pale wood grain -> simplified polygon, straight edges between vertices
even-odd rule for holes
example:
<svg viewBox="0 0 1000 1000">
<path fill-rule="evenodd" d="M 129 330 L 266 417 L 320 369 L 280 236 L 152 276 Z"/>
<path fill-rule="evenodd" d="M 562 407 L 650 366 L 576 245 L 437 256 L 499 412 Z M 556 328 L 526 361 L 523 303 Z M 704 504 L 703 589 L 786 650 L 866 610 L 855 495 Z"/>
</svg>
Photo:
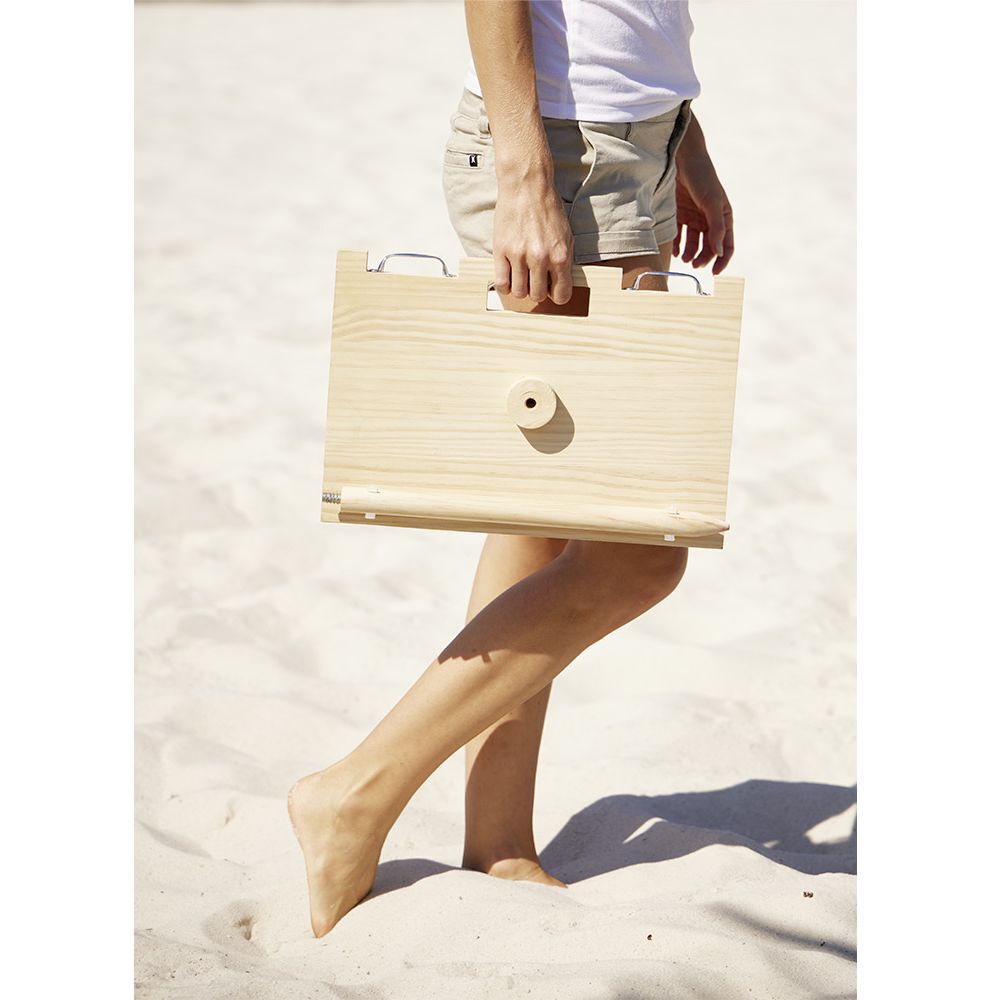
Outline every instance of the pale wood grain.
<svg viewBox="0 0 1000 1000">
<path fill-rule="evenodd" d="M 574 283 L 590 287 L 589 316 L 536 315 L 485 309 L 487 289 L 494 275 L 491 259 L 463 258 L 457 277 L 369 272 L 366 252 L 342 251 L 338 254 L 323 492 L 333 495 L 377 485 L 383 493 L 374 521 L 359 513 L 359 523 L 394 523 L 411 526 L 722 547 L 743 289 L 742 278 L 717 278 L 713 296 L 621 290 L 621 270 L 599 266 L 574 267 Z M 522 379 L 538 379 L 556 391 L 556 414 L 537 430 L 519 428 L 507 410 L 510 387 Z M 358 510 L 324 502 L 322 519 L 354 521 Z"/>
</svg>

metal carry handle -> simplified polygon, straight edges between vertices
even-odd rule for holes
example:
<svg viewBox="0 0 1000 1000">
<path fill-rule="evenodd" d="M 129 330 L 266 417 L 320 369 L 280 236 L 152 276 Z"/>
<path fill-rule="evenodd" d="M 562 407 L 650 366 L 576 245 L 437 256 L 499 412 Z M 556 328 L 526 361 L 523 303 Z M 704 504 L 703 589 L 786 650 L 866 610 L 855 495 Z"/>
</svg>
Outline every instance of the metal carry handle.
<svg viewBox="0 0 1000 1000">
<path fill-rule="evenodd" d="M 448 271 L 445 261 L 439 256 L 421 253 L 409 252 L 396 252 L 385 255 L 375 268 L 368 268 L 368 272 L 384 272 L 386 262 L 391 258 L 396 257 L 422 258 L 436 260 L 441 264 L 444 277 L 455 277 L 457 276 Z"/>
<path fill-rule="evenodd" d="M 706 296 L 710 293 L 703 292 L 699 279 L 694 275 L 686 272 L 662 271 L 647 271 L 639 274 L 631 286 L 627 290 L 631 291 L 638 290 L 641 279 L 647 276 L 671 276 L 688 278 L 694 281 L 697 289 L 697 294 Z"/>
</svg>

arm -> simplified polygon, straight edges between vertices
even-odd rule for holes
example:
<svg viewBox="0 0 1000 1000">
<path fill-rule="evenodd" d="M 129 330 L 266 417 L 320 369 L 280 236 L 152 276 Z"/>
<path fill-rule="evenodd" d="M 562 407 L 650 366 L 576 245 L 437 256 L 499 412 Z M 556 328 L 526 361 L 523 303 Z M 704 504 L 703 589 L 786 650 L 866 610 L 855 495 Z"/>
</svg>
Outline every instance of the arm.
<svg viewBox="0 0 1000 1000">
<path fill-rule="evenodd" d="M 673 254 L 696 267 L 702 267 L 715 257 L 712 273 L 719 274 L 728 264 L 734 252 L 733 222 L 732 209 L 707 150 L 705 138 L 699 122 L 692 114 L 686 133 L 677 150 L 677 212 L 678 232 L 673 244 Z M 681 254 L 681 227 L 686 227 L 683 256 Z"/>
<path fill-rule="evenodd" d="M 572 235 L 560 197 L 553 184 L 553 164 L 538 105 L 531 31 L 530 9 L 527 0 L 466 0 L 465 9 L 470 46 L 490 123 L 498 188 L 493 237 L 496 288 L 499 293 L 541 302 L 548 296 L 561 305 L 569 301 L 572 290 Z"/>
</svg>

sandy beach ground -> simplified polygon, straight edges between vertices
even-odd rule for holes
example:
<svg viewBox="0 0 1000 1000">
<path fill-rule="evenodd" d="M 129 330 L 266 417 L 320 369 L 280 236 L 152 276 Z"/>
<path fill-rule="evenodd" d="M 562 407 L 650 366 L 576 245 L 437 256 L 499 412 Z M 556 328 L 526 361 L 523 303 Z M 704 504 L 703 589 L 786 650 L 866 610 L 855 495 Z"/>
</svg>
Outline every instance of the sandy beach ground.
<svg viewBox="0 0 1000 1000">
<path fill-rule="evenodd" d="M 420 790 L 389 835 L 373 893 L 320 942 L 310 935 L 302 860 L 284 811 L 289 784 L 353 749 L 460 627 L 483 536 L 318 522 L 334 260 L 337 249 L 419 250 L 459 259 L 440 188 L 440 157 L 468 54 L 461 4 L 147 5 L 137 8 L 137 702 L 136 979 L 139 998 L 476 1000 L 501 996 L 582 1000 L 822 1000 L 855 995 L 854 535 L 854 5 L 843 2 L 694 2 L 695 58 L 704 92 L 695 105 L 735 209 L 737 252 L 730 271 L 748 278 L 729 505 L 732 530 L 724 552 L 696 551 L 677 594 L 587 652 L 556 679 L 541 752 L 534 826 L 543 864 L 570 888 L 506 882 L 461 869 L 463 760 L 457 753 Z"/>
</svg>

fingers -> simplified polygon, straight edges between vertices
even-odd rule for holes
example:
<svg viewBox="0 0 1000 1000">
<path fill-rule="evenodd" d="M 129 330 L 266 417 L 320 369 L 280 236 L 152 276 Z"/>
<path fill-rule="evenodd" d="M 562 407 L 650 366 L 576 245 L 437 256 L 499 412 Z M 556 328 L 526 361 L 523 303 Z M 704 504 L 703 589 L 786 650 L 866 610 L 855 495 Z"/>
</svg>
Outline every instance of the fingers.
<svg viewBox="0 0 1000 1000">
<path fill-rule="evenodd" d="M 527 297 L 529 289 L 529 271 L 523 256 L 513 255 L 509 258 L 510 270 L 510 293 L 514 298 L 521 299 Z"/>
<path fill-rule="evenodd" d="M 573 288 L 572 277 L 572 250 L 568 247 L 555 249 L 549 253 L 520 253 L 516 251 L 500 252 L 494 258 L 494 284 L 497 292 L 504 294 L 508 293 L 518 299 L 528 298 L 537 304 L 549 298 L 558 304 L 565 304 L 570 300 Z"/>
<path fill-rule="evenodd" d="M 726 205 L 722 200 L 711 202 L 707 207 L 707 230 L 705 234 L 701 251 L 693 260 L 692 267 L 699 268 L 704 266 L 714 257 L 720 257 L 723 252 L 726 229 L 725 212 Z"/>
<path fill-rule="evenodd" d="M 672 247 L 673 256 L 678 257 L 695 268 L 703 267 L 715 258 L 711 273 L 718 274 L 727 267 L 734 253 L 734 242 L 732 212 L 729 202 L 724 200 L 717 203 L 706 212 L 705 221 L 687 221 L 682 232 L 679 228 Z"/>
<path fill-rule="evenodd" d="M 549 276 L 550 296 L 555 303 L 561 305 L 565 304 L 570 300 L 573 288 L 572 277 L 572 252 L 571 248 L 557 249 L 550 255 Z"/>
<path fill-rule="evenodd" d="M 507 294 L 511 292 L 511 266 L 509 261 L 504 254 L 500 254 L 494 257 L 494 286 L 496 291 L 501 294 Z"/>
<path fill-rule="evenodd" d="M 715 244 L 711 233 L 707 233 L 703 241 L 701 252 L 696 255 L 692 262 L 692 267 L 697 268 L 703 267 L 715 257 L 721 253 L 721 244 Z"/>
<path fill-rule="evenodd" d="M 731 208 L 730 210 L 727 205 L 726 220 L 726 229 L 723 239 L 722 252 L 715 261 L 712 270 L 713 276 L 721 273 L 729 263 L 733 255 L 734 249 L 734 239 Z"/>
<path fill-rule="evenodd" d="M 699 250 L 702 234 L 700 229 L 689 223 L 685 228 L 685 236 L 683 250 L 680 255 L 683 262 L 690 263 L 694 258 Z"/>
<path fill-rule="evenodd" d="M 540 303 L 548 297 L 549 289 L 549 271 L 547 259 L 529 261 L 529 285 L 528 296 L 534 303 Z"/>
<path fill-rule="evenodd" d="M 571 270 L 567 267 L 554 271 L 550 271 L 550 296 L 556 304 L 563 305 L 569 302 L 572 295 L 573 288 Z"/>
</svg>

